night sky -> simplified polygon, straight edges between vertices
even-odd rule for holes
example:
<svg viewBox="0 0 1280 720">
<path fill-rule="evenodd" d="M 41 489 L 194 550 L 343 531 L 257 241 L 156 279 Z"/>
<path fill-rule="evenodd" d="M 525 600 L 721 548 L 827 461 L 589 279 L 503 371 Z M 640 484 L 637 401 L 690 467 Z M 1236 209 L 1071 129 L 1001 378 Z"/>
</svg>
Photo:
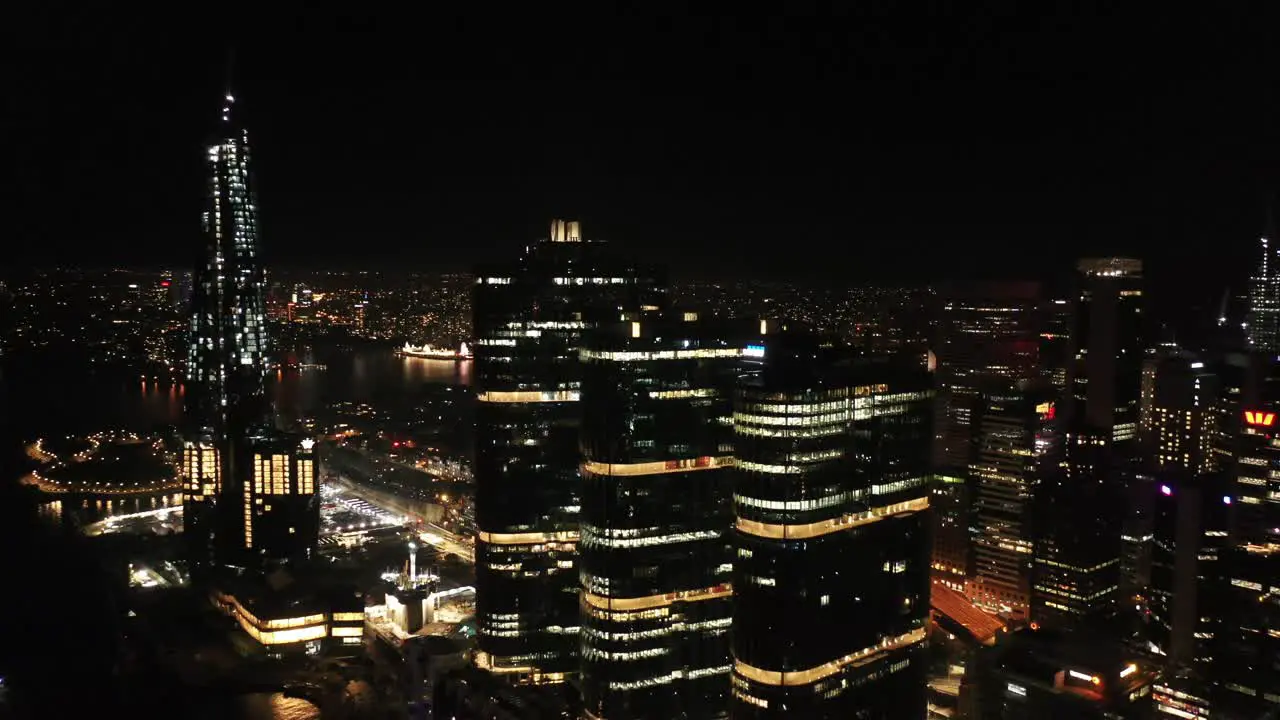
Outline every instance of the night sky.
<svg viewBox="0 0 1280 720">
<path fill-rule="evenodd" d="M 976 274 L 1033 277 L 1068 268 L 1073 258 L 1090 253 L 1139 253 L 1169 291 L 1207 272 L 1212 293 L 1250 270 L 1268 196 L 1280 187 L 1277 41 L 1262 18 L 995 13 L 965 9 L 904 13 L 935 4 L 859 2 L 843 15 L 790 2 L 766 4 L 755 14 L 690 16 L 681 3 L 607 3 L 609 12 L 532 14 L 545 4 L 461 4 L 468 12 L 366 15 L 248 10 L 233 30 L 218 34 L 212 5 L 168 17 L 100 11 L 14 18 L 6 40 L 15 70 L 9 90 L 14 204 L 4 233 L 30 264 L 187 264 L 196 246 L 203 166 L 200 147 L 217 118 L 229 46 L 235 44 L 234 86 L 253 141 L 266 256 L 274 266 L 442 269 L 513 254 L 554 216 L 581 218 L 588 236 L 608 239 L 690 276 L 810 277 L 825 281 L 913 282 Z"/>
</svg>

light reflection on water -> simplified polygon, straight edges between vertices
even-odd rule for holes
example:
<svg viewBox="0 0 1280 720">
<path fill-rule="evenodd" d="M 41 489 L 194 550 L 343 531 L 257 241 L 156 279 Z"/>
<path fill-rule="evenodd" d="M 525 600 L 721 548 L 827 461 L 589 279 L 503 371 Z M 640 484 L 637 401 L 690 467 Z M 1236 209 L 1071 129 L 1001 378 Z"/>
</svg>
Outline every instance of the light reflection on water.
<svg viewBox="0 0 1280 720">
<path fill-rule="evenodd" d="M 181 492 L 167 495 L 130 497 L 110 499 L 95 498 L 77 494 L 56 495 L 38 505 L 38 512 L 50 518 L 60 518 L 66 513 L 73 515 L 81 523 L 93 523 L 111 517 L 156 510 L 181 504 L 182 498 Z"/>
<path fill-rule="evenodd" d="M 139 432 L 151 432 L 161 427 L 178 425 L 182 419 L 185 390 L 182 386 L 86 373 L 83 367 L 49 364 L 5 370 L 10 394 L 5 405 L 24 408 L 21 434 L 27 440 L 46 435 L 83 434 L 114 428 L 126 428 Z M 329 348 L 304 348 L 297 353 L 299 362 L 324 365 L 326 369 L 303 369 L 269 374 L 269 388 L 278 412 L 287 418 L 311 414 L 336 401 L 364 402 L 388 407 L 415 402 L 424 386 L 436 384 L 469 385 L 472 378 L 472 361 L 457 362 L 398 357 L 387 347 L 353 349 Z"/>
<path fill-rule="evenodd" d="M 289 698 L 279 693 L 275 693 L 266 698 L 266 709 L 270 714 L 261 717 L 277 720 L 312 720 L 321 716 L 317 707 L 306 701 L 298 698 Z M 250 715 L 251 719 L 258 716 Z"/>
<path fill-rule="evenodd" d="M 280 693 L 255 693 L 228 699 L 225 703 L 206 704 L 190 711 L 176 713 L 173 718 L 189 718 L 197 720 L 317 720 L 321 715 L 318 708 L 305 700 L 287 697 Z"/>
<path fill-rule="evenodd" d="M 299 363 L 325 365 L 325 370 L 286 371 L 279 374 L 271 386 L 278 414 L 287 419 L 313 413 L 319 409 L 338 401 L 368 403 L 386 409 L 399 409 L 415 403 L 426 385 L 469 385 L 471 381 L 472 361 L 455 362 L 400 357 L 384 348 L 354 350 L 318 349 L 307 348 L 298 353 Z"/>
<path fill-rule="evenodd" d="M 408 357 L 397 358 L 403 365 L 404 378 L 407 383 L 433 383 L 470 385 L 473 362 L 469 360 L 458 361 Z"/>
</svg>

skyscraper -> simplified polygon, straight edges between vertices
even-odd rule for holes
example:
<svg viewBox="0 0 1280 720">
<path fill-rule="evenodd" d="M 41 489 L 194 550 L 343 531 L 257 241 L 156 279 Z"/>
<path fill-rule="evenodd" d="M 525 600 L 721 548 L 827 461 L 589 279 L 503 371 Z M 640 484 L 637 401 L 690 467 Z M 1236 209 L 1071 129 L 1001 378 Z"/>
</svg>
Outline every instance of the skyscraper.
<svg viewBox="0 0 1280 720">
<path fill-rule="evenodd" d="M 1032 557 L 1034 538 L 1032 497 L 1039 481 L 1049 472 L 1059 456 L 1056 406 L 1051 388 L 1044 384 L 1026 382 L 998 391 L 984 391 L 984 406 L 978 418 L 978 455 L 970 469 L 974 484 L 974 572 L 965 590 L 972 602 L 990 610 L 1025 618 L 1029 614 Z"/>
<path fill-rule="evenodd" d="M 1268 236 L 1260 238 L 1261 257 L 1256 274 L 1250 278 L 1248 311 L 1246 321 L 1246 338 L 1249 350 L 1265 354 L 1272 358 L 1280 356 L 1280 255 L 1280 247 L 1273 247 L 1272 243 L 1275 238 L 1269 228 Z"/>
<path fill-rule="evenodd" d="M 1273 708 L 1280 693 L 1280 679 L 1275 670 L 1280 664 L 1280 550 L 1280 478 L 1275 477 L 1280 466 L 1280 373 L 1268 356 L 1237 357 L 1224 374 L 1223 412 L 1219 416 L 1219 440 L 1228 452 L 1219 454 L 1227 461 L 1230 492 L 1222 499 L 1230 504 L 1230 546 L 1223 555 L 1223 617 L 1230 621 L 1221 623 L 1212 671 L 1221 691 L 1213 704 L 1216 717 L 1220 708 L 1240 708 L 1256 712 Z"/>
<path fill-rule="evenodd" d="M 1130 489 L 1136 484 L 1137 439 L 1143 354 L 1142 309 L 1142 263 L 1134 258 L 1083 259 L 1079 264 L 1079 288 L 1074 308 L 1067 398 L 1064 403 L 1065 419 L 1064 455 L 1061 470 L 1042 482 L 1035 500 L 1038 510 L 1031 618 L 1043 625 L 1073 627 L 1115 615 L 1121 584 L 1122 535 L 1128 515 Z"/>
<path fill-rule="evenodd" d="M 937 369 L 939 422 L 935 432 L 940 437 L 935 463 L 938 468 L 962 472 L 972 461 L 975 447 L 974 432 L 981 407 L 981 390 L 995 379 L 1001 387 L 1011 381 L 1028 379 L 1038 374 L 1038 352 L 1040 340 L 1036 322 L 1040 288 L 1037 283 L 991 283 L 968 286 L 954 286 L 942 290 L 942 307 L 937 348 Z"/>
<path fill-rule="evenodd" d="M 1221 568 L 1221 552 L 1227 544 L 1228 487 L 1219 473 L 1219 455 L 1212 451 L 1217 429 L 1218 380 L 1204 365 L 1186 352 L 1165 351 L 1149 360 L 1149 419 L 1143 433 L 1152 485 L 1148 490 L 1153 497 L 1153 533 L 1150 588 L 1146 593 L 1151 641 L 1176 668 L 1206 670 L 1214 656 L 1212 648 L 1223 609 L 1215 605 Z"/>
<path fill-rule="evenodd" d="M 754 353 L 736 336 L 709 328 L 688 312 L 683 319 L 624 322 L 602 327 L 583 349 L 582 515 L 580 553 L 583 700 L 589 716 L 617 720 L 678 717 L 693 720 L 725 717 L 728 707 L 732 608 L 730 530 L 732 523 L 730 476 L 733 457 L 732 394 L 743 355 Z"/>
<path fill-rule="evenodd" d="M 732 704 L 733 718 L 918 718 L 925 713 L 924 646 L 929 610 L 929 498 L 932 377 L 916 363 L 866 356 L 807 337 L 776 335 L 765 343 L 762 367 L 744 379 L 735 404 L 735 531 Z"/>
<path fill-rule="evenodd" d="M 934 528 L 933 566 L 935 578 L 961 592 L 973 568 L 972 510 L 977 484 L 970 470 L 980 443 L 980 416 L 985 407 L 984 392 L 993 389 L 1003 389 L 1036 376 L 1039 371 L 1037 361 L 1040 341 L 1037 331 L 1039 284 L 1026 282 L 956 284 L 940 290 L 941 306 L 936 347 L 938 396 L 936 404 L 934 468 L 940 479 L 933 496 Z"/>
<path fill-rule="evenodd" d="M 577 550 L 581 506 L 579 448 L 582 337 L 601 321 L 617 322 L 623 313 L 652 313 L 665 304 L 665 290 L 652 271 L 639 269 L 614 257 L 605 244 L 583 239 L 578 222 L 553 221 L 548 239 L 532 244 L 518 260 L 479 268 L 472 297 L 475 333 L 476 445 L 474 468 L 478 533 L 476 546 L 478 666 L 526 682 L 559 682 L 578 668 L 579 618 Z"/>
<path fill-rule="evenodd" d="M 264 379 L 267 361 L 264 270 L 260 258 L 256 203 L 250 170 L 251 155 L 247 132 L 233 113 L 234 99 L 229 93 L 225 98 L 217 137 L 206 149 L 208 185 L 202 219 L 204 241 L 195 272 L 191 308 L 186 401 L 188 423 L 193 428 L 223 435 L 258 422 L 266 413 Z"/>
<path fill-rule="evenodd" d="M 202 214 L 203 242 L 195 271 L 191 307 L 184 429 L 184 523 L 194 563 L 249 567 L 268 562 L 308 559 L 318 542 L 319 520 L 316 472 L 310 441 L 279 434 L 273 426 L 266 390 L 267 334 L 264 296 L 266 275 L 261 261 L 248 134 L 233 112 L 234 96 L 226 94 L 215 138 L 206 148 L 208 185 Z"/>
</svg>

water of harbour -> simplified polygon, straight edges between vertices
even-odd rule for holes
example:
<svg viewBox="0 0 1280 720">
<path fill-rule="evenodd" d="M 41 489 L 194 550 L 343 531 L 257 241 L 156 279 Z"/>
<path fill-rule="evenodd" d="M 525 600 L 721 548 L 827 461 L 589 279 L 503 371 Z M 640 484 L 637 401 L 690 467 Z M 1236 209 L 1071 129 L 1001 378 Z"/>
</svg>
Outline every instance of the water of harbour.
<svg viewBox="0 0 1280 720">
<path fill-rule="evenodd" d="M 16 365 L 5 369 L 10 381 L 9 398 L 12 407 L 21 411 L 14 419 L 15 428 L 27 438 L 56 435 L 83 434 L 116 427 L 144 433 L 181 422 L 184 389 L 177 385 L 88 373 L 82 367 L 44 362 Z M 302 369 L 283 369 L 268 375 L 277 413 L 287 419 L 312 414 L 334 402 L 362 402 L 393 410 L 421 402 L 427 385 L 470 385 L 472 363 L 397 357 L 389 347 L 336 348 L 336 347 L 302 348 L 290 355 Z"/>
</svg>

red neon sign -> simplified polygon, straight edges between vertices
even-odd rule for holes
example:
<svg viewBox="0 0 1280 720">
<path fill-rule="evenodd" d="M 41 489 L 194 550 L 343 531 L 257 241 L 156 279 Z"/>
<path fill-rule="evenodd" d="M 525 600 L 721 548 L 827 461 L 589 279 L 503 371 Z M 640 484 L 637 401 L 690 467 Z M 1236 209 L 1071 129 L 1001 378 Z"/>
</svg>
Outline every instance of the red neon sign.
<svg viewBox="0 0 1280 720">
<path fill-rule="evenodd" d="M 1256 426 L 1269 427 L 1273 426 L 1276 416 L 1275 412 L 1249 411 L 1245 411 L 1245 419 L 1247 424 Z"/>
</svg>

